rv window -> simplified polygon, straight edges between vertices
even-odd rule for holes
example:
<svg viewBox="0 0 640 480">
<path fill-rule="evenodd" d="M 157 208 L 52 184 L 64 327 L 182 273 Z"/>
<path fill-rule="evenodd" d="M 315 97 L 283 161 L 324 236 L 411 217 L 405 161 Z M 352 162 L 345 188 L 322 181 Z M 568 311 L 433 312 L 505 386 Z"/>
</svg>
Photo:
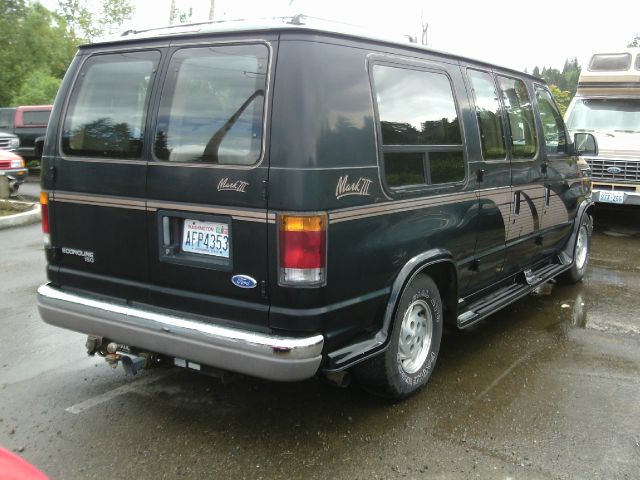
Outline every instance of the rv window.
<svg viewBox="0 0 640 480">
<path fill-rule="evenodd" d="M 535 157 L 537 150 L 537 142 L 531 101 L 525 84 L 521 80 L 499 76 L 498 79 L 505 107 L 509 122 L 511 139 L 511 155 L 513 159 L 524 158 L 531 158 Z"/>
<path fill-rule="evenodd" d="M 489 73 L 472 70 L 468 70 L 469 77 L 471 80 L 475 102 L 476 114 L 480 130 L 483 157 L 488 160 L 502 159 L 506 159 L 506 148 L 504 144 L 504 134 L 500 106 L 495 84 L 492 77 Z"/>
<path fill-rule="evenodd" d="M 639 71 L 640 71 L 640 54 L 638 54 L 637 56 L 636 54 L 635 69 Z"/>
<path fill-rule="evenodd" d="M 618 54 L 597 54 L 592 56 L 589 66 L 589 71 L 627 71 L 630 67 L 632 58 L 630 53 L 620 53 Z"/>
<path fill-rule="evenodd" d="M 535 87 L 536 97 L 539 109 L 547 155 L 561 154 L 565 154 L 568 142 L 567 135 L 564 123 L 551 94 L 546 88 L 536 85 Z"/>
<path fill-rule="evenodd" d="M 255 164 L 261 156 L 268 59 L 268 48 L 263 45 L 236 45 L 181 49 L 172 56 L 167 81 L 162 93 L 160 112 L 156 131 L 155 154 L 159 159 L 177 162 L 197 162 L 221 164 L 250 165 Z"/>
<path fill-rule="evenodd" d="M 65 118 L 62 142 L 63 152 L 69 155 L 114 158 L 139 158 L 141 153 L 149 94 L 149 84 L 160 57 L 159 52 L 152 51 L 97 55 L 88 59 L 85 63 L 71 95 L 70 105 Z"/>
<path fill-rule="evenodd" d="M 373 71 L 383 152 L 386 183 L 391 188 L 458 182 L 464 180 L 465 174 L 462 140 L 456 106 L 449 77 L 442 73 L 379 65 L 375 65 Z"/>
</svg>

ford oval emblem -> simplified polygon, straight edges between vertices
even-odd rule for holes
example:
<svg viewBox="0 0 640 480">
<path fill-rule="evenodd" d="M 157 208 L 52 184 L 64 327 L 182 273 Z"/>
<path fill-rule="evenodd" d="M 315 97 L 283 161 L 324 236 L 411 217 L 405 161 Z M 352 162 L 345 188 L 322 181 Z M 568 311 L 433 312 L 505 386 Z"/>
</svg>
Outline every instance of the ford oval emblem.
<svg viewBox="0 0 640 480">
<path fill-rule="evenodd" d="M 618 167 L 613 166 L 608 168 L 607 167 L 606 171 L 611 174 L 618 174 L 622 172 L 622 169 Z"/>
<path fill-rule="evenodd" d="M 234 275 L 231 280 L 234 285 L 238 287 L 248 289 L 255 288 L 257 285 L 257 281 L 253 278 L 249 276 L 245 275 Z"/>
</svg>

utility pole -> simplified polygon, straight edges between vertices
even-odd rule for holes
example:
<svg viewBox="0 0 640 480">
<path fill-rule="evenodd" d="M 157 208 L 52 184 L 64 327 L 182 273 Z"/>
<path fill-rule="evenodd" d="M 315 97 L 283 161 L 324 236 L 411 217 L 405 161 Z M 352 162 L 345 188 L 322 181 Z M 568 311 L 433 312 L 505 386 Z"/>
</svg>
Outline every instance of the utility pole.
<svg viewBox="0 0 640 480">
<path fill-rule="evenodd" d="M 210 0 L 210 7 L 209 16 L 209 20 L 212 21 L 214 20 L 215 4 L 215 0 Z"/>
<path fill-rule="evenodd" d="M 171 0 L 170 11 L 169 20 L 169 24 L 172 25 L 174 24 L 176 16 L 176 11 L 175 0 Z"/>
</svg>

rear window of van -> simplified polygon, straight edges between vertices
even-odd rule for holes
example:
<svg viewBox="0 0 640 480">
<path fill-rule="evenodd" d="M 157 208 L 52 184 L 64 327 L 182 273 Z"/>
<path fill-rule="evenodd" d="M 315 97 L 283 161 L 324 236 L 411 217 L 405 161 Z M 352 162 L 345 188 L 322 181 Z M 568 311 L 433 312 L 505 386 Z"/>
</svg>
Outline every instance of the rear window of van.
<svg viewBox="0 0 640 480">
<path fill-rule="evenodd" d="M 261 158 L 268 61 L 268 49 L 264 44 L 237 45 L 185 48 L 177 51 L 171 59 L 161 98 L 161 105 L 156 129 L 154 153 L 158 159 L 174 162 L 237 165 L 253 165 Z"/>
<path fill-rule="evenodd" d="M 96 55 L 88 59 L 83 66 L 72 92 L 69 106 L 64 122 L 62 145 L 63 152 L 68 155 L 107 158 L 124 158 L 135 159 L 141 156 L 151 81 L 161 55 L 156 51 L 139 51 L 133 52 Z"/>
</svg>

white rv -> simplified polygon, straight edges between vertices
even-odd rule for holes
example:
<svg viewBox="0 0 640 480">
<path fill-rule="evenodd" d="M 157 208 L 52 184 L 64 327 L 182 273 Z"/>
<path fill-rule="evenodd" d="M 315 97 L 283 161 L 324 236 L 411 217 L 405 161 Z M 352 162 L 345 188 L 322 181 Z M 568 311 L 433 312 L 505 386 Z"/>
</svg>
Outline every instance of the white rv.
<svg viewBox="0 0 640 480">
<path fill-rule="evenodd" d="M 580 75 L 577 93 L 566 112 L 566 123 L 572 134 L 578 132 L 590 132 L 596 136 L 600 154 L 596 157 L 585 157 L 592 170 L 594 194 L 593 198 L 596 202 L 613 204 L 640 205 L 640 48 L 629 48 L 622 52 L 598 54 L 593 55 L 587 67 Z"/>
</svg>

